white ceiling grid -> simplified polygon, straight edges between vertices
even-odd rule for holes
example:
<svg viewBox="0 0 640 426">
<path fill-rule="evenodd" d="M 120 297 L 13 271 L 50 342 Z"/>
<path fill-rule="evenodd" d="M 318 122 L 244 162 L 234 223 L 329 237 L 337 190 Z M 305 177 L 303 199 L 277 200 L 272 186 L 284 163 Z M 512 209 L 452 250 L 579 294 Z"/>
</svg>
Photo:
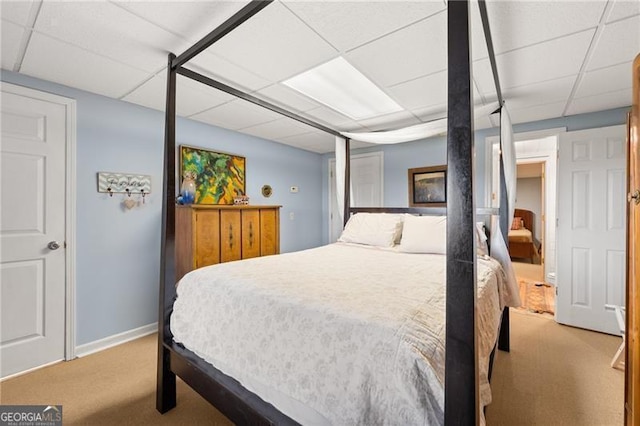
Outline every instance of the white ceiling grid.
<svg viewBox="0 0 640 426">
<path fill-rule="evenodd" d="M 187 64 L 187 67 L 337 130 L 370 131 L 419 123 L 446 116 L 446 1 L 313 1 L 277 0 Z M 249 1 L 106 1 L 76 2 L 0 0 L 2 68 L 160 110 L 165 109 L 167 53 L 179 54 L 243 7 Z M 503 93 L 515 123 L 628 106 L 631 99 L 631 62 L 640 50 L 640 0 L 540 1 L 486 1 Z M 178 78 L 177 114 L 315 152 L 333 151 L 333 136 L 180 76 Z M 341 55 L 401 105 L 406 111 L 357 122 L 282 85 L 283 80 L 327 61 Z M 485 103 L 497 99 L 477 5 L 472 2 L 472 49 L 475 103 Z M 489 127 L 498 124 L 485 118 L 476 121 L 476 127 Z M 352 147 L 366 146 L 354 140 Z"/>
</svg>

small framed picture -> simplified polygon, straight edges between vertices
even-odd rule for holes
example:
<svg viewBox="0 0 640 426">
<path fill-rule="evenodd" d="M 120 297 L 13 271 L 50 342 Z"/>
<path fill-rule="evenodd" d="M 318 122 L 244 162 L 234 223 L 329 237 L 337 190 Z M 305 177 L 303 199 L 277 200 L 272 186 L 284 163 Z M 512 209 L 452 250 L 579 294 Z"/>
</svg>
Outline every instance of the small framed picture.
<svg viewBox="0 0 640 426">
<path fill-rule="evenodd" d="M 409 207 L 441 207 L 446 206 L 446 173 L 447 175 L 446 165 L 439 166 L 414 168 L 408 170 L 409 193 Z"/>
</svg>

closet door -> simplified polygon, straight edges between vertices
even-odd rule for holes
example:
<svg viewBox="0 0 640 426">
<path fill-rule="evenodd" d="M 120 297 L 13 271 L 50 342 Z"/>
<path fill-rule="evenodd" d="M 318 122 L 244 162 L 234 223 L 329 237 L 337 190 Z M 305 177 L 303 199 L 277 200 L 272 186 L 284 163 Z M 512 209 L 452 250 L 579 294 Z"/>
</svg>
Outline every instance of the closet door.
<svg viewBox="0 0 640 426">
<path fill-rule="evenodd" d="M 232 261 L 241 259 L 241 212 L 238 210 L 220 210 L 220 261 L 223 262 Z"/>
<path fill-rule="evenodd" d="M 256 209 L 252 210 L 242 210 L 242 258 L 244 259 L 256 257 L 260 256 L 260 211 Z"/>
<path fill-rule="evenodd" d="M 194 229 L 193 237 L 195 241 L 195 246 L 194 267 L 197 268 L 219 263 L 220 261 L 220 225 L 219 227 L 220 214 L 219 210 L 199 210 L 195 212 L 195 219 L 193 223 Z"/>
<path fill-rule="evenodd" d="M 279 253 L 279 212 L 277 208 L 272 209 L 260 209 L 260 216 L 261 229 L 260 236 L 260 248 L 262 256 L 277 254 Z"/>
</svg>

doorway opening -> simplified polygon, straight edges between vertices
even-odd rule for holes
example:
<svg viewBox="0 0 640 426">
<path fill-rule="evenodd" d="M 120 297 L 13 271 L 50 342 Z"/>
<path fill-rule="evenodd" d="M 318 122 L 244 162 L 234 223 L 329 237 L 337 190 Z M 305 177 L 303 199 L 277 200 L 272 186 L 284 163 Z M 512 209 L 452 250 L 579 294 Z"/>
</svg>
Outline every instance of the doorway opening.
<svg viewBox="0 0 640 426">
<path fill-rule="evenodd" d="M 510 251 L 516 275 L 521 286 L 521 298 L 525 304 L 525 309 L 547 315 L 551 317 L 555 315 L 556 253 L 556 181 L 558 136 L 565 129 L 556 129 L 542 133 L 515 134 L 516 161 L 518 166 L 518 179 L 515 208 L 519 210 L 515 217 L 521 218 L 522 222 L 521 230 L 509 230 L 510 240 Z M 499 137 L 487 138 L 487 155 L 491 155 L 489 162 L 492 166 L 487 178 L 489 205 L 497 208 L 500 202 L 499 197 Z M 512 228 L 520 228 L 514 218 L 514 223 L 510 224 Z M 514 237 L 518 242 L 513 242 Z"/>
</svg>

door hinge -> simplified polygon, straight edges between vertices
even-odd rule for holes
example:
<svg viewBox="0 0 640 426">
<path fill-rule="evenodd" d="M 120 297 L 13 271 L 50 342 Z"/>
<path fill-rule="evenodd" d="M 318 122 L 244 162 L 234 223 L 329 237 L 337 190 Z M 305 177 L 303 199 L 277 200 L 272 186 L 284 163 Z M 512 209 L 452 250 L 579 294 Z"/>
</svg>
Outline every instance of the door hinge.
<svg viewBox="0 0 640 426">
<path fill-rule="evenodd" d="M 558 294 L 558 288 L 556 285 L 555 290 L 556 297 Z"/>
</svg>

